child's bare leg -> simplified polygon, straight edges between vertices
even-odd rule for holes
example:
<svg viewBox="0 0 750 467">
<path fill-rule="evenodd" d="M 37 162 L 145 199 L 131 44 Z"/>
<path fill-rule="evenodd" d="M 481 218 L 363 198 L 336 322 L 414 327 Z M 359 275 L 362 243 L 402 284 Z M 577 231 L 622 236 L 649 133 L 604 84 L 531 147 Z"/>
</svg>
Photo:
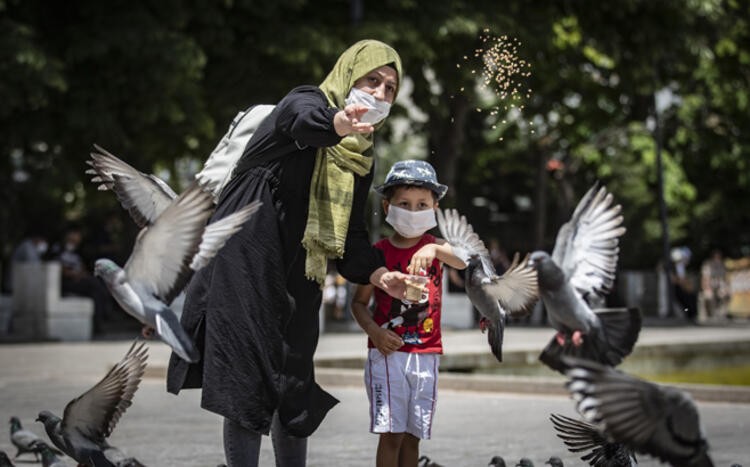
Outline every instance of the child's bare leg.
<svg viewBox="0 0 750 467">
<path fill-rule="evenodd" d="M 409 433 L 405 433 L 401 445 L 399 457 L 399 467 L 417 467 L 419 454 L 419 445 L 420 439 Z"/>
<path fill-rule="evenodd" d="M 381 433 L 379 439 L 376 457 L 376 467 L 399 467 L 399 455 L 404 437 L 404 433 Z"/>
</svg>

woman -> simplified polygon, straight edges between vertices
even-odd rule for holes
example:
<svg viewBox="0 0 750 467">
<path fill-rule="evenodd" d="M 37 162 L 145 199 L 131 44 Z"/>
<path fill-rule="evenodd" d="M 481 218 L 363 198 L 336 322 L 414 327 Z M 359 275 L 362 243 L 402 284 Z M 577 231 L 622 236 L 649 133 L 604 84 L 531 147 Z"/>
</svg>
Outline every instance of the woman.
<svg viewBox="0 0 750 467">
<path fill-rule="evenodd" d="M 201 407 L 224 416 L 224 446 L 229 466 L 257 465 L 261 435 L 271 431 L 278 465 L 305 466 L 306 438 L 316 430 L 329 409 L 339 402 L 315 383 L 312 360 L 319 334 L 318 314 L 328 258 L 335 258 L 339 272 L 351 282 L 376 285 L 396 297 L 404 297 L 404 274 L 387 271 L 382 254 L 371 247 L 364 220 L 366 200 L 372 181 L 372 132 L 380 126 L 396 96 L 402 75 L 399 55 L 389 46 L 372 39 L 358 42 L 343 53 L 321 86 L 299 86 L 282 99 L 254 134 L 230 182 L 224 187 L 214 218 L 221 218 L 256 199 L 264 204 L 240 232 L 231 238 L 209 265 L 194 276 L 188 288 L 182 322 L 204 354 L 201 362 L 191 365 L 172 354 L 168 375 L 168 391 L 176 393 L 183 388 L 203 387 Z M 290 145 L 294 143 L 292 152 L 265 162 L 252 156 Z"/>
</svg>

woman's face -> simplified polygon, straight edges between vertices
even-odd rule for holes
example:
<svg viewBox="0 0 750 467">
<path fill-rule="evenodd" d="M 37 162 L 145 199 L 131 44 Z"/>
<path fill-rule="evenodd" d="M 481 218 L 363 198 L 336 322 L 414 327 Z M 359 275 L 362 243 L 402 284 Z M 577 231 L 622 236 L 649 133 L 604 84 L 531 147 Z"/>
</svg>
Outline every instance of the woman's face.
<svg viewBox="0 0 750 467">
<path fill-rule="evenodd" d="M 353 87 L 361 90 L 373 95 L 376 99 L 392 103 L 395 97 L 398 86 L 398 77 L 396 71 L 391 67 L 386 65 L 375 69 L 369 72 L 354 83 Z"/>
</svg>

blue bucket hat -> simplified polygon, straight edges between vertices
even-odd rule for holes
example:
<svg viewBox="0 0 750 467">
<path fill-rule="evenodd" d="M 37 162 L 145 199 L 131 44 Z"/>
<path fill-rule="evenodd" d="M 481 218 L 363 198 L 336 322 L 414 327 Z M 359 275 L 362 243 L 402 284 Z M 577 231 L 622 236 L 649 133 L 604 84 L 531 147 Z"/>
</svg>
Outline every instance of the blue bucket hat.
<svg viewBox="0 0 750 467">
<path fill-rule="evenodd" d="M 405 160 L 397 162 L 392 166 L 385 179 L 385 181 L 382 185 L 375 187 L 375 191 L 383 196 L 389 187 L 401 185 L 407 185 L 423 187 L 432 190 L 436 195 L 439 200 L 446 194 L 448 187 L 438 182 L 435 170 L 428 162 L 420 160 Z"/>
</svg>

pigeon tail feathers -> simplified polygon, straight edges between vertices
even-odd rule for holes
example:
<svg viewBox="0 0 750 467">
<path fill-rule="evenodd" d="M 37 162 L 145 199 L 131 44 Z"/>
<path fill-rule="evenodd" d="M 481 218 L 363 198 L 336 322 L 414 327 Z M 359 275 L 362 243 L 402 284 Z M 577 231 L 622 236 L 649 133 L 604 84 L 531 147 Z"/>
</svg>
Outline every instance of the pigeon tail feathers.
<svg viewBox="0 0 750 467">
<path fill-rule="evenodd" d="M 156 315 L 156 332 L 165 343 L 170 346 L 179 357 L 188 362 L 194 363 L 200 360 L 200 354 L 197 350 L 192 340 L 182 327 L 174 312 L 169 309 L 158 312 Z"/>
<path fill-rule="evenodd" d="M 496 322 L 490 321 L 488 328 L 488 341 L 491 348 L 491 351 L 498 361 L 502 363 L 502 349 L 504 337 L 504 327 L 502 322 Z"/>
</svg>

